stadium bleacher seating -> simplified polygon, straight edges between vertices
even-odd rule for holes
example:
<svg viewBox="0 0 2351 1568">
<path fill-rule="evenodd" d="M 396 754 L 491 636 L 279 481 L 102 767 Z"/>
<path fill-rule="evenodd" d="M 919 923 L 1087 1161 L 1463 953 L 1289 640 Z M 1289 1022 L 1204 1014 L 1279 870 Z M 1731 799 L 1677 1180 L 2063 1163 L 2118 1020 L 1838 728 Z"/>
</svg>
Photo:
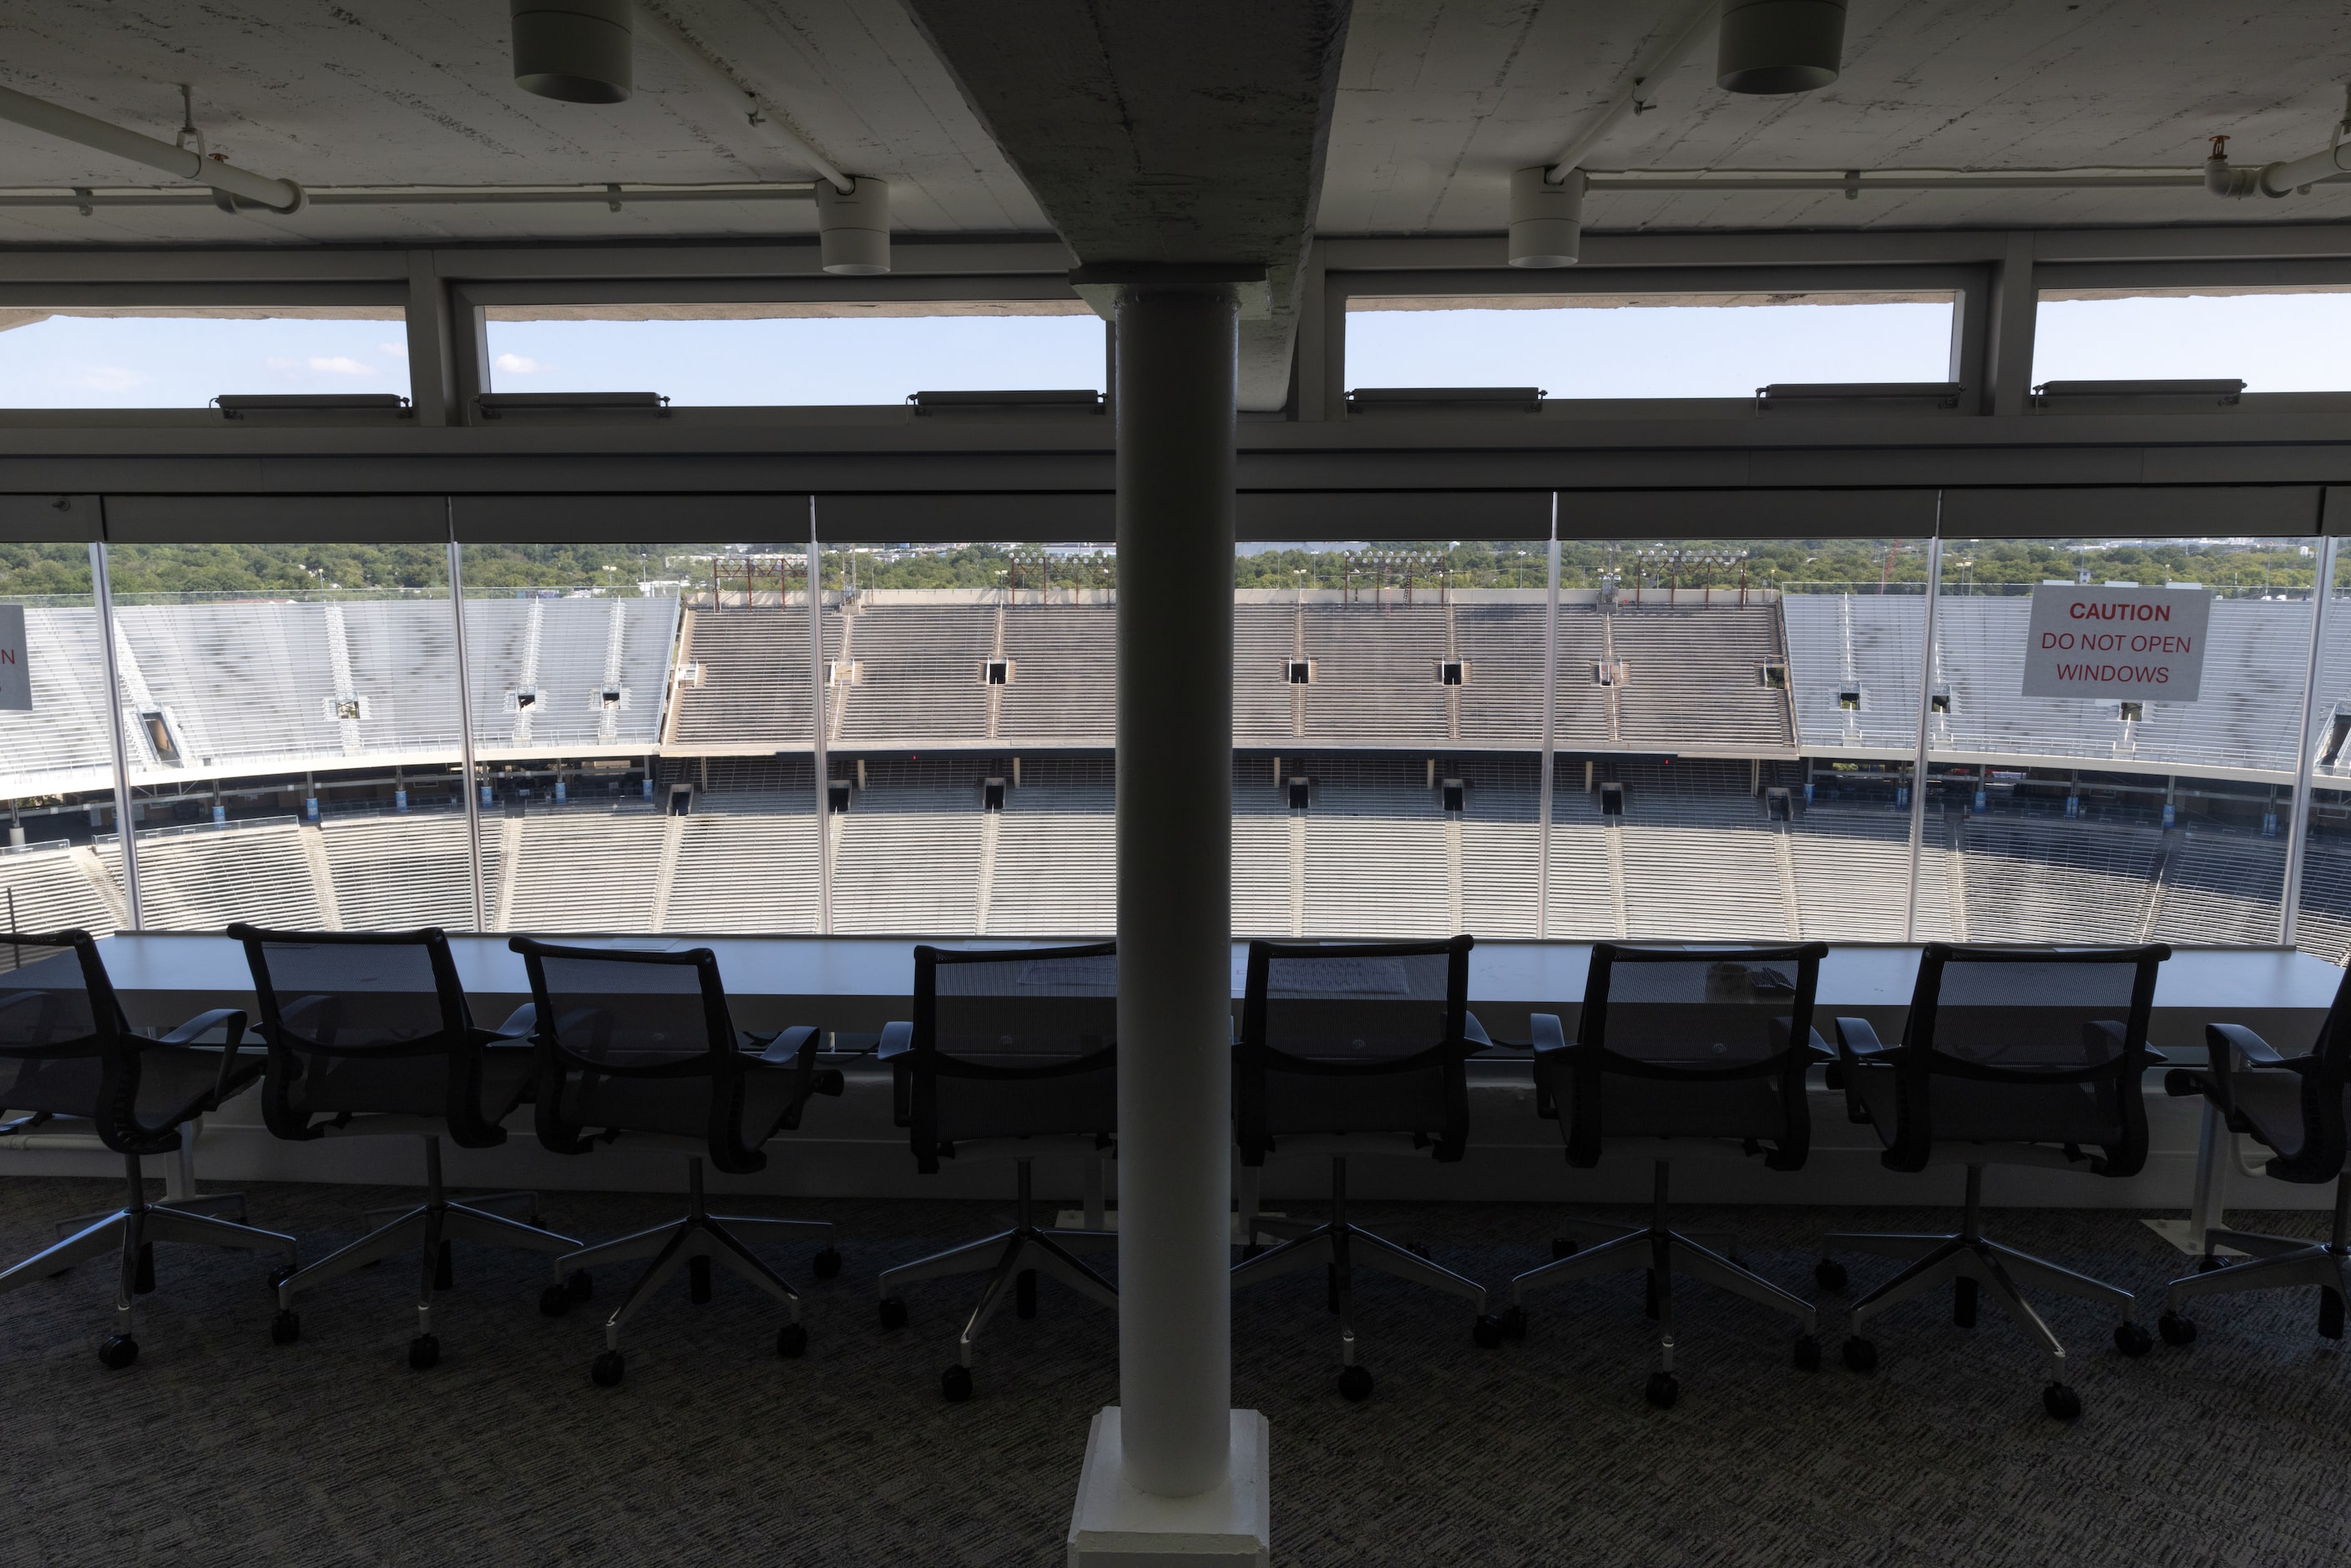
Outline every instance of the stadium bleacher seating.
<svg viewBox="0 0 2351 1568">
<path fill-rule="evenodd" d="M 1317 590 L 1243 591 L 1237 600 L 1234 926 L 1240 935 L 1898 938 L 2271 941 L 2276 932 L 2284 848 L 2218 796 L 2162 828 L 2156 801 L 2085 782 L 2084 818 L 2057 816 L 2058 797 L 1930 798 L 1915 914 L 1885 892 L 1907 883 L 1908 815 L 1886 782 L 1850 770 L 1807 803 L 1802 761 L 1907 758 L 1915 747 L 1923 601 L 1913 593 L 1754 595 L 1748 606 L 1607 602 L 1593 590 L 1563 591 L 1558 615 L 1557 773 L 1545 888 L 1540 900 L 1542 592 L 1490 589 L 1357 598 Z M 817 929 L 819 874 L 806 608 L 535 595 L 467 600 L 478 753 L 523 766 L 601 755 L 652 768 L 653 791 L 591 797 L 575 767 L 569 802 L 549 801 L 540 772 L 507 779 L 482 818 L 486 915 L 494 928 L 721 933 Z M 139 836 L 144 920 L 154 927 L 215 928 L 234 918 L 352 928 L 473 924 L 466 822 L 431 790 L 416 812 L 387 810 L 392 769 L 444 769 L 459 753 L 445 603 L 423 598 L 124 604 L 118 646 L 129 707 L 166 715 L 164 754 L 130 724 L 134 778 L 153 799 Z M 1114 925 L 1114 605 L 1105 593 L 871 591 L 824 620 L 839 671 L 828 700 L 833 779 L 857 780 L 847 811 L 820 818 L 831 845 L 835 931 L 1091 936 Z M 1954 595 L 1940 604 L 1937 684 L 1952 706 L 1929 722 L 1936 752 L 2180 779 L 2290 768 L 2305 604 L 2219 601 L 2203 702 L 2154 706 L 2118 757 L 2119 722 L 2100 709 L 2011 697 L 2027 599 Z M 28 606 L 36 709 L 0 716 L 0 772 L 23 801 L 109 787 L 95 613 L 84 606 Z M 62 819 L 75 837 L 0 853 L 0 888 L 24 924 L 113 929 L 125 907 L 100 800 Z M 225 823 L 164 821 L 152 807 L 205 778 L 314 774 L 331 796 L 337 770 L 374 781 L 358 810 L 348 789 L 317 822 L 288 815 L 303 791 L 272 783 Z M 2351 947 L 2351 854 L 2322 822 L 2304 870 L 2299 940 L 2338 959 Z M 2322 690 L 2351 683 L 2351 617 L 2325 649 Z M 1625 813 L 1603 815 L 1597 784 L 1622 786 Z M 1290 809 L 1289 778 L 1311 778 L 1309 807 Z M 1001 811 L 983 809 L 987 778 L 1007 779 Z M 691 786 L 690 810 L 670 815 L 673 785 Z M 1287 678 L 1294 656 L 1313 661 L 1311 684 Z M 1466 785 L 1448 813 L 1439 777 Z"/>
</svg>

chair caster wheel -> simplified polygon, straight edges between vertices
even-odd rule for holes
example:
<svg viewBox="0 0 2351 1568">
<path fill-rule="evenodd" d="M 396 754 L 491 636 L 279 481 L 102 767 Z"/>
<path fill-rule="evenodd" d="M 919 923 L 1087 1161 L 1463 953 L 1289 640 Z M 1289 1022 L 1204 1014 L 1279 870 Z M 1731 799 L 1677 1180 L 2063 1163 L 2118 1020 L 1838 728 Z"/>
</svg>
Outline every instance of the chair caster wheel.
<svg viewBox="0 0 2351 1568">
<path fill-rule="evenodd" d="M 1646 1389 L 1646 1398 L 1651 1406 L 1662 1409 L 1671 1408 L 1678 1398 L 1678 1381 L 1673 1374 L 1660 1371 L 1650 1375 Z"/>
<path fill-rule="evenodd" d="M 580 1269 L 573 1271 L 564 1281 L 564 1288 L 571 1301 L 575 1302 L 583 1302 L 592 1299 L 594 1292 L 594 1283 L 592 1274 L 587 1269 Z"/>
<path fill-rule="evenodd" d="M 904 1327 L 908 1320 L 908 1312 L 905 1303 L 898 1298 L 885 1298 L 879 1303 L 879 1319 L 882 1328 L 886 1331 L 893 1331 Z"/>
<path fill-rule="evenodd" d="M 812 1276 L 820 1280 L 829 1280 L 836 1277 L 841 1272 L 842 1258 L 837 1249 L 828 1246 L 814 1256 L 811 1264 Z"/>
<path fill-rule="evenodd" d="M 2079 1417 L 2083 1410 L 2082 1402 L 2077 1393 L 2069 1386 L 2060 1383 L 2051 1383 L 2043 1390 L 2043 1404 L 2048 1415 L 2059 1420 L 2071 1421 Z"/>
<path fill-rule="evenodd" d="M 1576 1243 L 1572 1239 L 1562 1238 L 1553 1238 L 1551 1243 L 1551 1253 L 1553 1260 L 1559 1260 L 1573 1255 L 1579 1249 Z"/>
<path fill-rule="evenodd" d="M 1359 1403 L 1370 1396 L 1373 1386 L 1373 1379 L 1367 1369 L 1360 1365 L 1351 1365 L 1343 1369 L 1338 1384 L 1340 1394 L 1351 1403 Z"/>
<path fill-rule="evenodd" d="M 428 1333 L 420 1335 L 413 1339 L 409 1347 L 407 1360 L 412 1370 L 421 1371 L 429 1369 L 436 1365 L 440 1357 L 440 1346 L 436 1336 Z"/>
<path fill-rule="evenodd" d="M 2168 1345 L 2184 1346 L 2192 1343 L 2197 1336 L 2197 1326 L 2193 1321 L 2168 1311 L 2159 1317 L 2158 1328 L 2163 1340 Z"/>
<path fill-rule="evenodd" d="M 948 1367 L 942 1375 L 941 1387 L 944 1397 L 951 1403 L 961 1403 L 969 1399 L 973 1391 L 973 1381 L 970 1370 L 960 1364 Z"/>
<path fill-rule="evenodd" d="M 2322 1289 L 2317 1331 L 2321 1336 L 2332 1340 L 2341 1340 L 2344 1336 L 2346 1310 L 2344 1296 L 2336 1291 Z"/>
<path fill-rule="evenodd" d="M 287 1262 L 265 1270 L 264 1277 L 265 1289 L 274 1294 L 281 1284 L 298 1271 L 297 1266 Z"/>
<path fill-rule="evenodd" d="M 1865 1339 L 1855 1336 L 1847 1338 L 1842 1348 L 1843 1358 L 1847 1367 L 1855 1372 L 1866 1373 L 1874 1371 L 1878 1364 L 1878 1355 L 1875 1344 Z"/>
<path fill-rule="evenodd" d="M 2114 1342 L 2117 1350 L 2125 1355 L 2135 1358 L 2146 1355 L 2151 1349 L 2154 1342 L 2153 1337 L 2145 1327 L 2134 1322 L 2126 1322 L 2117 1325 L 2114 1333 Z"/>
<path fill-rule="evenodd" d="M 590 1373 L 592 1383 L 601 1387 L 616 1387 L 622 1383 L 626 1369 L 623 1354 L 617 1350 L 607 1350 L 599 1355 L 591 1365 Z"/>
<path fill-rule="evenodd" d="M 1263 1244 L 1252 1240 L 1243 1246 L 1241 1255 L 1244 1260 L 1256 1258 L 1265 1251 Z"/>
<path fill-rule="evenodd" d="M 139 1347 L 134 1338 L 125 1334 L 117 1334 L 107 1337 L 99 1349 L 99 1358 L 103 1365 L 110 1370 L 122 1370 L 133 1364 L 138 1358 Z"/>
<path fill-rule="evenodd" d="M 805 1355 L 808 1343 L 807 1330 L 800 1323 L 789 1323 L 779 1328 L 776 1342 L 776 1352 L 780 1358 L 796 1359 Z"/>
<path fill-rule="evenodd" d="M 272 1342 L 279 1346 L 296 1343 L 300 1339 L 301 1328 L 298 1314 L 291 1309 L 281 1309 L 273 1317 L 270 1330 Z"/>
<path fill-rule="evenodd" d="M 1503 1325 L 1499 1318 L 1489 1312 L 1479 1317 L 1474 1324 L 1473 1334 L 1474 1343 L 1481 1349 L 1492 1349 L 1499 1347 L 1505 1336 Z"/>
<path fill-rule="evenodd" d="M 1792 1346 L 1792 1363 L 1796 1369 L 1807 1372 L 1818 1371 L 1822 1364 L 1823 1357 L 1822 1347 L 1818 1338 L 1811 1334 L 1797 1336 Z"/>
<path fill-rule="evenodd" d="M 1430 1244 L 1424 1242 L 1414 1242 L 1406 1244 L 1407 1250 L 1425 1260 L 1433 1260 L 1433 1249 Z"/>
<path fill-rule="evenodd" d="M 1823 1258 L 1815 1264 L 1814 1276 L 1816 1283 L 1823 1291 L 1834 1294 L 1844 1291 L 1849 1284 L 1849 1275 L 1844 1266 L 1834 1259 Z"/>
<path fill-rule="evenodd" d="M 1499 1315 L 1498 1322 L 1504 1338 L 1515 1341 L 1523 1340 L 1526 1334 L 1527 1318 L 1522 1307 L 1512 1305 Z"/>
<path fill-rule="evenodd" d="M 2227 1261 L 2212 1254 L 2207 1254 L 2199 1259 L 2197 1269 L 2198 1273 L 2209 1273 L 2228 1266 Z"/>
<path fill-rule="evenodd" d="M 569 1291 L 564 1285 L 550 1285 L 542 1291 L 538 1302 L 538 1309 L 543 1315 L 552 1318 L 559 1318 L 567 1314 L 573 1303 Z"/>
</svg>

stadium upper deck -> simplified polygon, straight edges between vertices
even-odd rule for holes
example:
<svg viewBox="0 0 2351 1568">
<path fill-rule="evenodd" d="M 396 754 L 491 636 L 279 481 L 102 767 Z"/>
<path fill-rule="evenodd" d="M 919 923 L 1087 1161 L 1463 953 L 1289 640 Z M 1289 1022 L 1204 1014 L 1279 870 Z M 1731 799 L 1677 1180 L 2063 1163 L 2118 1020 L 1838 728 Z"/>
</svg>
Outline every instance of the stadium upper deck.
<svg viewBox="0 0 2351 1568">
<path fill-rule="evenodd" d="M 1752 759 L 1900 759 L 1916 750 L 1924 601 L 1906 595 L 1750 594 L 1748 602 L 1604 603 L 1585 590 L 1561 595 L 1556 647 L 1555 742 L 1561 752 Z M 124 605 L 115 619 L 132 781 L 151 788 L 235 776 L 449 765 L 460 758 L 455 647 L 444 601 L 422 600 Z M 768 757 L 813 748 L 807 607 L 768 595 L 764 603 L 687 604 L 674 598 L 472 599 L 465 608 L 475 747 L 481 758 Z M 1245 749 L 1527 753 L 1541 746 L 1545 605 L 1540 590 L 1472 590 L 1374 605 L 1333 591 L 1242 591 L 1235 628 L 1236 746 Z M 827 608 L 826 743 L 842 751 L 946 753 L 1107 749 L 1114 743 L 1114 595 L 1098 591 L 879 591 Z M 2283 781 L 2293 775 L 2310 609 L 2305 601 L 2224 600 L 2215 605 L 2202 700 L 2154 706 L 2128 722 L 2116 708 L 2018 697 L 2027 599 L 1952 595 L 1938 605 L 1929 744 L 1938 758 Z M 95 612 L 86 608 L 29 609 L 34 710 L 0 715 L 0 800 L 67 795 L 111 787 Z M 2335 617 L 2321 689 L 2351 697 L 2351 618 Z"/>
</svg>

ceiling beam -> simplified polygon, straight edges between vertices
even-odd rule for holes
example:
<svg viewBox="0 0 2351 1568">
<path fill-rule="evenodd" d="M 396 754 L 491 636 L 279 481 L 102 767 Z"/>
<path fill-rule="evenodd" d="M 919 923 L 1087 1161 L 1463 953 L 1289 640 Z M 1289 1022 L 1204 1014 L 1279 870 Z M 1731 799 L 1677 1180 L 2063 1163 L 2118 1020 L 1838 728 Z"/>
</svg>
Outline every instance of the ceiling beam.
<svg viewBox="0 0 2351 1568">
<path fill-rule="evenodd" d="M 1268 277 L 1267 308 L 1245 313 L 1241 332 L 1240 408 L 1258 412 L 1280 409 L 1288 400 L 1300 282 L 1318 206 L 1349 0 L 1210 0 L 1191 5 L 1097 5 L 1083 0 L 910 0 L 909 8 L 977 114 L 1083 267 L 1197 264 L 1263 267 Z"/>
</svg>

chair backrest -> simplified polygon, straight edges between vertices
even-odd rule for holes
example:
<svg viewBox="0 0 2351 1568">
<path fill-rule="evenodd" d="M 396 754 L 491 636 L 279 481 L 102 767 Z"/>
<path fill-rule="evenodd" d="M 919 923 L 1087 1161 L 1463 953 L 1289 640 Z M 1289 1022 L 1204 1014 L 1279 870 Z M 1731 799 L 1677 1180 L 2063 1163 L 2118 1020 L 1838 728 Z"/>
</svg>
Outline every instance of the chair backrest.
<svg viewBox="0 0 2351 1568">
<path fill-rule="evenodd" d="M 2104 1151 L 2086 1162 L 2097 1174 L 2129 1176 L 2143 1166 L 2148 1139 L 2140 1082 L 2148 1062 L 2147 1036 L 2159 967 L 2171 955 L 2168 946 L 1993 947 L 1930 943 L 1924 947 L 1898 1062 L 1899 1124 L 1885 1158 L 1894 1168 L 1922 1168 L 1938 1138 L 2058 1144 Z"/>
<path fill-rule="evenodd" d="M 1772 1145 L 1766 1161 L 1774 1169 L 1797 1169 L 1808 1155 L 1810 1121 L 1804 1075 L 1813 1061 L 1812 1016 L 1825 943 L 1730 946 L 1629 946 L 1603 942 L 1593 950 L 1570 1071 L 1573 1075 L 1563 1131 L 1572 1165 L 1596 1165 L 1604 1137 L 1618 1131 L 1648 1135 L 1751 1138 Z"/>
<path fill-rule="evenodd" d="M 45 934 L 0 933 L 0 1107 L 8 1111 L 89 1118 L 106 1146 L 120 1152 L 153 1153 L 177 1146 L 176 1130 L 141 1127 L 131 1111 L 139 1095 L 140 1041 L 125 1019 L 92 936 L 80 929 Z"/>
<path fill-rule="evenodd" d="M 508 945 L 525 958 L 537 1009 L 538 1078 L 536 1113 L 539 1138 L 549 1148 L 577 1153 L 590 1128 L 631 1129 L 611 1113 L 626 1099 L 605 1092 L 611 1080 L 662 1081 L 671 1085 L 662 1098 L 673 1104 L 680 1083 L 707 1097 L 709 1158 L 720 1170 L 742 1175 L 764 1167 L 764 1157 L 743 1144 L 741 1106 L 745 1064 L 715 955 L 708 947 L 674 951 L 567 946 L 516 936 Z M 592 1098 L 602 1108 L 590 1119 L 582 1104 Z M 669 1131 L 666 1124 L 636 1130 Z"/>
<path fill-rule="evenodd" d="M 452 1139 L 463 1146 L 496 1146 L 504 1133 L 481 1116 L 479 1088 L 483 1038 L 475 1028 L 445 937 L 438 928 L 391 933 L 298 932 L 268 930 L 240 923 L 227 929 L 244 946 L 258 1001 L 259 1026 L 269 1052 L 263 1100 L 265 1120 L 276 1136 L 299 1140 L 323 1135 L 322 1119 L 360 1113 L 440 1116 L 446 1120 Z"/>
<path fill-rule="evenodd" d="M 1431 1145 L 1438 1160 L 1458 1160 L 1466 1147 L 1468 1115 L 1465 1059 L 1478 1049 L 1465 1038 L 1469 935 L 1444 941 L 1335 945 L 1251 942 L 1235 1082 L 1237 1133 L 1246 1163 L 1256 1166 L 1282 1134 L 1405 1133 Z"/>
<path fill-rule="evenodd" d="M 1116 1126 L 1117 956 L 1114 942 L 1064 947 L 980 950 L 915 947 L 914 1049 L 903 1061 L 903 1111 L 921 1169 L 930 1173 L 957 1140 L 1051 1135 L 1092 1135 L 1107 1144 Z"/>
</svg>

